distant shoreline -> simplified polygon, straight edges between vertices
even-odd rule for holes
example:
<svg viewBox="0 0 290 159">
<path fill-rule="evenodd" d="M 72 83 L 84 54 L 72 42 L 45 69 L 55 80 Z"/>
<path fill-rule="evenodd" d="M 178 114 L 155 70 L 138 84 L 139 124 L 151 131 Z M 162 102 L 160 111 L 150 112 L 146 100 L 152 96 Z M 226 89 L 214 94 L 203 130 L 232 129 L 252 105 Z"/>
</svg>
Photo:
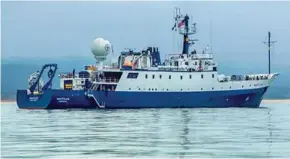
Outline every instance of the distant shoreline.
<svg viewBox="0 0 290 159">
<path fill-rule="evenodd" d="M 272 103 L 290 103 L 290 99 L 265 99 L 260 103 L 267 103 L 265 104 Z M 14 100 L 1 100 L 1 104 L 16 104 L 16 101 Z"/>
</svg>

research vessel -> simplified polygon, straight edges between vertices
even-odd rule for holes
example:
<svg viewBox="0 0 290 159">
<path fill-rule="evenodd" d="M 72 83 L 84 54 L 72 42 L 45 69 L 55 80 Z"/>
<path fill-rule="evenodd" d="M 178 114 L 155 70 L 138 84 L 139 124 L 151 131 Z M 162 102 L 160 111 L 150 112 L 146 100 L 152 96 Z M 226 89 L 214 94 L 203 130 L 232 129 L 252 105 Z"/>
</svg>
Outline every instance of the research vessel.
<svg viewBox="0 0 290 159">
<path fill-rule="evenodd" d="M 161 61 L 160 49 L 157 47 L 150 47 L 136 51 L 131 49 L 121 52 L 116 63 L 105 64 L 104 61 L 108 54 L 112 52 L 112 47 L 109 41 L 102 38 L 98 38 L 93 41 L 92 52 L 96 60 L 96 64 L 86 66 L 79 72 L 73 71 L 69 73 L 61 73 L 57 75 L 58 68 L 56 64 L 47 64 L 43 65 L 42 69 L 30 75 L 28 79 L 28 89 L 21 90 L 17 90 L 17 103 L 19 108 L 24 109 L 69 109 L 73 108 L 106 109 L 165 108 L 196 108 L 205 107 L 214 108 L 237 107 L 250 107 L 255 108 L 259 107 L 265 93 L 270 86 L 272 82 L 278 75 L 278 73 L 270 73 L 270 55 L 269 58 L 269 73 L 263 74 L 229 75 L 219 74 L 218 64 L 215 62 L 213 53 L 206 48 L 199 52 L 193 47 L 197 40 L 190 39 L 190 36 L 196 33 L 196 23 L 190 24 L 190 19 L 188 15 L 181 15 L 179 9 L 174 16 L 175 22 L 172 30 L 177 32 L 182 35 L 183 41 L 183 47 L 180 53 L 174 54 L 166 54 L 166 58 Z M 60 78 L 59 88 L 52 88 L 53 80 L 56 77 Z M 48 76 L 47 83 L 43 82 L 42 76 Z"/>
</svg>

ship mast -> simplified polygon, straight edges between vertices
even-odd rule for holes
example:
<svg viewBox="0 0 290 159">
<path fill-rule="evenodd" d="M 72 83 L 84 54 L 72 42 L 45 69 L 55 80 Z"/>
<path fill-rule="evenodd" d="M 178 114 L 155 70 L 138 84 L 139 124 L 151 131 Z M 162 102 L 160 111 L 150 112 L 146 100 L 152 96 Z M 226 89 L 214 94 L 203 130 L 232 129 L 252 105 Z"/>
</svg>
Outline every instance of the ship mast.
<svg viewBox="0 0 290 159">
<path fill-rule="evenodd" d="M 270 75 L 271 71 L 271 55 L 270 57 L 271 51 L 271 45 L 275 43 L 277 41 L 271 41 L 271 33 L 269 30 L 268 35 L 268 42 L 262 42 L 267 45 L 268 45 L 268 72 Z"/>
<path fill-rule="evenodd" d="M 189 26 L 189 19 L 190 19 L 188 15 L 182 16 L 180 12 L 180 8 L 175 8 L 175 13 L 174 17 L 175 23 L 172 29 L 173 30 L 175 29 L 176 32 L 176 27 L 180 28 L 179 29 L 179 34 L 183 35 L 183 49 L 182 54 L 188 54 L 189 50 L 189 46 L 195 43 L 193 42 L 198 40 L 195 39 L 193 40 L 190 40 L 188 36 L 196 33 L 196 23 L 192 24 L 192 26 Z"/>
</svg>

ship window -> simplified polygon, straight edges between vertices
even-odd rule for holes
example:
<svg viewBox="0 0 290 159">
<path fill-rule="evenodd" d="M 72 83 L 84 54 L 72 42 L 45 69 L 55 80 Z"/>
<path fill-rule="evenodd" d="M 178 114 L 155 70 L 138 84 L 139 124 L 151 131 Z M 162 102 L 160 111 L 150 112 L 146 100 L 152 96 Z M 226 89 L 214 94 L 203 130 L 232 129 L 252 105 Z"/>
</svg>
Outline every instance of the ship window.
<svg viewBox="0 0 290 159">
<path fill-rule="evenodd" d="M 154 73 L 152 76 L 153 80 L 155 77 Z"/>
<path fill-rule="evenodd" d="M 169 79 L 171 79 L 171 75 L 169 75 Z"/>
<path fill-rule="evenodd" d="M 214 90 L 214 87 L 212 87 L 212 90 Z"/>
<path fill-rule="evenodd" d="M 162 78 L 162 75 L 159 75 L 160 79 Z"/>
<path fill-rule="evenodd" d="M 183 79 L 183 76 L 181 74 L 180 79 Z"/>
<path fill-rule="evenodd" d="M 195 65 L 197 65 L 197 61 L 195 61 Z"/>
<path fill-rule="evenodd" d="M 212 78 L 214 78 L 214 74 L 212 74 Z"/>
<path fill-rule="evenodd" d="M 203 88 L 200 89 L 203 90 Z"/>
<path fill-rule="evenodd" d="M 131 90 L 131 88 L 128 89 Z"/>
<path fill-rule="evenodd" d="M 145 76 L 146 80 L 148 77 L 147 73 Z"/>
<path fill-rule="evenodd" d="M 129 73 L 127 76 L 127 78 L 132 78 L 136 79 L 138 77 L 138 73 Z"/>
<path fill-rule="evenodd" d="M 141 90 L 140 87 L 139 90 Z"/>
<path fill-rule="evenodd" d="M 203 78 L 203 73 L 201 76 L 202 80 Z"/>
<path fill-rule="evenodd" d="M 189 75 L 190 80 L 192 77 L 192 75 Z"/>
<path fill-rule="evenodd" d="M 242 84 L 242 89 L 244 87 Z"/>
<path fill-rule="evenodd" d="M 188 65 L 188 62 L 185 62 L 185 65 Z"/>
<path fill-rule="evenodd" d="M 178 61 L 174 61 L 174 66 L 178 66 Z"/>
<path fill-rule="evenodd" d="M 182 89 L 181 90 L 182 92 Z"/>
<path fill-rule="evenodd" d="M 230 88 L 231 90 L 231 87 Z"/>
<path fill-rule="evenodd" d="M 150 87 L 149 90 L 151 90 Z"/>
</svg>

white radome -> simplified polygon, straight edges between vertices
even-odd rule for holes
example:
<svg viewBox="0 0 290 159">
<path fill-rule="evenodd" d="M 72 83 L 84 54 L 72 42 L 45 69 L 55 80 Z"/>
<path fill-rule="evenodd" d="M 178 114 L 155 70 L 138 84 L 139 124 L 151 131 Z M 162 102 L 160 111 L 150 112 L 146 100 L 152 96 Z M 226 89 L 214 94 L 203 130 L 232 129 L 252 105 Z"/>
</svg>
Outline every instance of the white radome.
<svg viewBox="0 0 290 159">
<path fill-rule="evenodd" d="M 103 59 L 107 58 L 106 57 L 109 53 L 111 49 L 111 45 L 109 41 L 105 40 L 102 38 L 98 38 L 94 40 L 92 44 L 91 49 L 92 52 L 95 57 L 96 58 Z"/>
</svg>

